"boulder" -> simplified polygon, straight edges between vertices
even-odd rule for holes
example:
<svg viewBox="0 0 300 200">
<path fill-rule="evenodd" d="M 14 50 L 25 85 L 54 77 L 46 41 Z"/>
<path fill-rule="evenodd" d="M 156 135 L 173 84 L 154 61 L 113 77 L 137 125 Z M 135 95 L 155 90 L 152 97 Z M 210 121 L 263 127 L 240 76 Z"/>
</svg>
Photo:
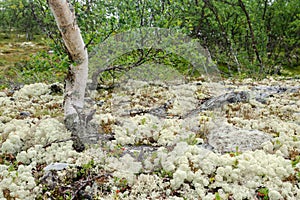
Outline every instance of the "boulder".
<svg viewBox="0 0 300 200">
<path fill-rule="evenodd" d="M 221 122 L 213 128 L 210 131 L 207 137 L 207 141 L 209 145 L 213 147 L 214 150 L 220 153 L 234 152 L 237 150 L 240 152 L 249 151 L 247 150 L 251 151 L 262 148 L 261 144 L 267 141 L 272 140 L 272 136 L 261 131 L 257 130 L 248 130 L 235 127 L 233 125 L 223 122 Z"/>
</svg>

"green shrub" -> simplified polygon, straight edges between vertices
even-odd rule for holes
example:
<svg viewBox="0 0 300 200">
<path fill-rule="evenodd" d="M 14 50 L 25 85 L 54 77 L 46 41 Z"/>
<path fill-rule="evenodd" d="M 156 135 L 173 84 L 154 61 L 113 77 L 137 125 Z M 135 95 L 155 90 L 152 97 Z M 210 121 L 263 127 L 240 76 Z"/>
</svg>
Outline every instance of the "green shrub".
<svg viewBox="0 0 300 200">
<path fill-rule="evenodd" d="M 68 69 L 70 62 L 67 55 L 62 55 L 50 54 L 46 51 L 42 51 L 32 56 L 30 60 L 16 63 L 14 67 L 9 70 L 8 75 L 10 76 L 14 75 L 16 77 L 12 79 L 16 82 L 20 82 L 26 84 L 37 82 L 43 82 L 47 83 L 58 82 L 62 82 L 64 79 Z"/>
</svg>

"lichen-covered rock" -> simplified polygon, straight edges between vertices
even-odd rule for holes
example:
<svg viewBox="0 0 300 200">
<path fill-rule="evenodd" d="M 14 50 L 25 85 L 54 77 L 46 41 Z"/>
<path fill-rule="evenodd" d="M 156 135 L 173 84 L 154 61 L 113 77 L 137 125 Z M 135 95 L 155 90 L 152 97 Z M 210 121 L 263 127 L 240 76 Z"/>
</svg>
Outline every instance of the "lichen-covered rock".
<svg viewBox="0 0 300 200">
<path fill-rule="evenodd" d="M 249 92 L 244 91 L 240 91 L 238 92 L 232 92 L 221 95 L 208 100 L 209 101 L 205 101 L 201 106 L 201 110 L 210 110 L 218 108 L 222 108 L 225 105 L 232 103 L 244 102 L 248 102 L 250 98 L 250 96 Z"/>
<path fill-rule="evenodd" d="M 212 146 L 216 151 L 224 153 L 225 152 L 234 152 L 238 150 L 243 152 L 245 151 L 249 151 L 262 148 L 262 143 L 269 141 L 273 138 L 270 135 L 258 130 L 247 130 L 235 127 L 231 125 L 224 122 L 223 123 L 219 121 L 212 130 L 210 130 L 207 136 L 208 140 L 208 144 Z"/>
</svg>

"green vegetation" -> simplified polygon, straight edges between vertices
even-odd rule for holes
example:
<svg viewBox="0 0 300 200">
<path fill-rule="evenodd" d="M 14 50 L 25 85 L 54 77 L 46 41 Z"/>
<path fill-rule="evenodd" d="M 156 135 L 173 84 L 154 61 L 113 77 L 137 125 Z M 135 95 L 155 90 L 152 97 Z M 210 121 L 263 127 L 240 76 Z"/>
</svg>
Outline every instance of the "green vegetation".
<svg viewBox="0 0 300 200">
<path fill-rule="evenodd" d="M 77 16 L 77 20 L 87 47 L 90 53 L 101 42 L 106 40 L 110 36 L 135 28 L 144 27 L 154 27 L 178 29 L 192 38 L 196 39 L 200 45 L 208 49 L 212 58 L 216 63 L 224 76 L 253 77 L 262 77 L 275 74 L 292 76 L 300 74 L 299 54 L 300 8 L 298 0 L 276 0 L 271 2 L 266 0 L 258 0 L 254 1 L 246 0 L 220 1 L 213 0 L 207 1 L 135 1 L 131 0 L 125 2 L 120 0 L 102 1 L 70 1 L 74 7 Z M 20 83 L 62 81 L 70 62 L 55 22 L 46 1 L 10 0 L 0 2 L 1 16 L 0 27 L 0 64 L 1 70 L 0 75 L 2 88 L 11 83 L 22 82 Z M 187 73 L 189 63 L 178 55 L 168 54 L 163 50 L 158 52 L 150 52 L 148 61 L 174 67 L 182 73 Z M 135 64 L 139 56 L 140 50 L 134 50 L 118 58 L 115 63 L 129 66 Z M 50 49 L 55 52 L 50 55 L 46 52 Z M 27 46 L 22 43 L 32 41 Z M 154 55 L 162 59 L 154 59 Z"/>
<path fill-rule="evenodd" d="M 221 200 L 221 198 L 219 194 L 220 193 L 215 193 L 215 200 Z"/>
<path fill-rule="evenodd" d="M 268 200 L 269 198 L 268 193 L 269 195 L 269 189 L 264 187 L 263 187 L 259 189 L 258 188 L 257 195 L 259 198 L 260 199 L 264 200 Z"/>
</svg>

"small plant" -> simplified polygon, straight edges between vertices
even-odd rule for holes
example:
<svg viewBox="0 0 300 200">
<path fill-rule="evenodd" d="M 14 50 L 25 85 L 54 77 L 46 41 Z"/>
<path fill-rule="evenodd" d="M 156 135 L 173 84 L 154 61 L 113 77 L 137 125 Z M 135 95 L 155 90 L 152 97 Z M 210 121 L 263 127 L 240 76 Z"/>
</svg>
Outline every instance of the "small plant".
<svg viewBox="0 0 300 200">
<path fill-rule="evenodd" d="M 125 147 L 124 148 L 121 144 L 117 144 L 111 151 L 111 149 L 107 149 L 109 150 L 108 155 L 111 156 L 119 158 L 124 152 L 126 150 Z"/>
<path fill-rule="evenodd" d="M 191 134 L 190 134 L 188 138 L 184 139 L 185 142 L 190 145 L 196 145 L 198 142 L 196 136 L 197 135 Z"/>
<path fill-rule="evenodd" d="M 235 159 L 234 163 L 233 164 L 233 168 L 238 168 L 239 161 L 237 160 L 239 159 Z"/>
<path fill-rule="evenodd" d="M 215 200 L 221 200 L 221 198 L 218 192 L 216 193 L 215 194 Z"/>
<path fill-rule="evenodd" d="M 127 179 L 123 178 L 114 177 L 114 182 L 118 189 L 115 191 L 117 195 L 119 192 L 124 192 L 128 189 L 129 189 L 128 183 Z"/>
<path fill-rule="evenodd" d="M 258 199 L 263 200 L 269 200 L 269 195 L 268 197 L 269 191 L 269 189 L 265 187 L 262 187 L 257 190 L 257 195 L 256 195 Z"/>
<path fill-rule="evenodd" d="M 232 152 L 229 153 L 230 156 L 233 157 L 239 156 L 241 153 L 239 150 L 239 148 L 237 145 L 235 148 L 236 150 Z"/>
<path fill-rule="evenodd" d="M 91 169 L 93 169 L 95 167 L 94 160 L 90 160 L 88 163 L 82 165 L 82 166 L 78 172 L 77 171 L 77 176 L 80 177 L 82 177 L 88 175 Z"/>
<path fill-rule="evenodd" d="M 300 172 L 297 172 L 296 177 L 299 182 L 300 180 Z"/>
<path fill-rule="evenodd" d="M 292 166 L 295 167 L 296 167 L 296 166 L 300 161 L 300 156 L 299 155 L 295 157 L 291 162 L 292 162 Z"/>
<path fill-rule="evenodd" d="M 165 179 L 169 179 L 173 178 L 173 172 L 164 170 L 165 169 L 161 169 L 153 172 L 156 174 L 160 177 L 164 178 Z"/>
<path fill-rule="evenodd" d="M 141 121 L 142 122 L 139 124 L 144 125 L 146 124 L 146 118 L 142 118 Z"/>
</svg>

